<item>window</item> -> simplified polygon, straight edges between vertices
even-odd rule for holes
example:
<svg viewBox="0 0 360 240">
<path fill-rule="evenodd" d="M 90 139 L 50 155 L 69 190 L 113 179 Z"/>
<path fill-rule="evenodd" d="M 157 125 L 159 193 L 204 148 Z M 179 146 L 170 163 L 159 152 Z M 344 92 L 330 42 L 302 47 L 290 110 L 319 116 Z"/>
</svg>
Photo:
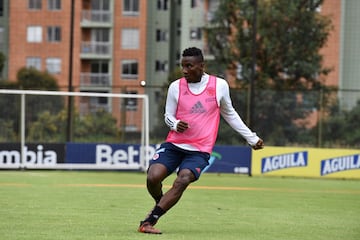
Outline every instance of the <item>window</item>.
<svg viewBox="0 0 360 240">
<path fill-rule="evenodd" d="M 237 79 L 241 79 L 239 80 L 243 79 L 243 65 L 239 63 L 237 63 L 236 71 L 236 75 Z"/>
<path fill-rule="evenodd" d="M 138 49 L 139 47 L 139 30 L 137 29 L 123 29 L 122 32 L 122 40 L 121 45 L 122 49 Z"/>
<path fill-rule="evenodd" d="M 95 1 L 91 1 L 91 8 L 92 10 L 109 11 L 110 9 L 110 0 L 97 0 Z"/>
<path fill-rule="evenodd" d="M 48 0 L 48 9 L 51 10 L 61 10 L 61 0 Z"/>
<path fill-rule="evenodd" d="M 160 91 L 155 91 L 154 94 L 155 102 L 161 102 L 162 101 L 164 97 L 164 93 Z"/>
<path fill-rule="evenodd" d="M 108 29 L 95 28 L 91 30 L 91 42 L 93 49 L 94 53 L 103 55 L 110 54 L 111 50 L 111 46 L 109 42 L 110 40 L 110 30 Z"/>
<path fill-rule="evenodd" d="M 190 30 L 190 40 L 201 40 L 202 36 L 202 32 L 201 28 L 193 28 L 191 29 Z"/>
<path fill-rule="evenodd" d="M 27 57 L 26 60 L 26 67 L 29 68 L 34 68 L 40 71 L 41 71 L 41 58 L 39 57 Z"/>
<path fill-rule="evenodd" d="M 61 59 L 57 58 L 47 58 L 46 61 L 46 70 L 50 73 L 55 74 L 59 74 L 61 71 Z"/>
<path fill-rule="evenodd" d="M 82 16 L 84 17 L 88 20 L 90 20 L 94 22 L 105 22 L 109 23 L 110 22 L 112 17 L 111 10 L 110 11 L 111 5 L 110 0 L 95 0 L 97 1 L 91 0 L 83 1 L 83 2 L 87 2 L 87 4 L 91 4 L 91 10 L 89 9 L 86 9 L 91 11 L 92 12 L 88 12 L 87 16 Z M 116 0 L 118 1 L 120 0 Z"/>
<path fill-rule="evenodd" d="M 168 0 L 158 0 L 157 3 L 157 9 L 160 10 L 168 10 Z"/>
<path fill-rule="evenodd" d="M 168 31 L 159 29 L 157 29 L 156 32 L 156 41 L 159 42 L 164 42 L 168 40 Z"/>
<path fill-rule="evenodd" d="M 139 0 L 124 0 L 123 3 L 123 15 L 138 15 L 139 13 Z"/>
<path fill-rule="evenodd" d="M 181 21 L 179 20 L 177 20 L 176 26 L 177 32 L 176 30 L 177 36 L 179 36 L 180 38 L 181 34 Z"/>
<path fill-rule="evenodd" d="M 95 42 L 97 42 L 108 43 L 110 40 L 110 30 L 108 29 L 97 28 L 93 28 L 91 31 L 91 40 Z"/>
<path fill-rule="evenodd" d="M 197 5 L 196 0 L 191 0 L 191 8 L 195 8 Z"/>
<path fill-rule="evenodd" d="M 125 98 L 124 101 L 125 99 L 125 104 L 126 110 L 134 111 L 138 110 L 137 109 L 138 102 L 137 104 L 137 98 Z M 137 94 L 137 91 L 127 91 L 126 94 Z"/>
<path fill-rule="evenodd" d="M 61 40 L 61 27 L 57 26 L 51 26 L 47 28 L 47 41 L 50 42 L 60 42 Z"/>
<path fill-rule="evenodd" d="M 3 16 L 4 14 L 4 1 L 2 0 L 0 0 L 0 16 Z"/>
<path fill-rule="evenodd" d="M 122 76 L 120 77 L 125 78 L 136 79 L 138 76 L 138 62 L 135 60 L 125 60 L 123 61 L 122 62 Z"/>
<path fill-rule="evenodd" d="M 90 112 L 94 113 L 103 110 L 101 111 L 105 111 L 109 112 L 109 106 L 108 102 L 109 102 L 107 97 L 89 97 L 89 107 Z M 100 91 L 99 93 L 106 93 L 108 92 L 104 92 Z M 84 99 L 83 101 L 85 102 L 88 101 Z"/>
<path fill-rule="evenodd" d="M 100 61 L 92 61 L 91 64 L 91 71 L 89 74 L 90 80 L 90 84 L 92 85 L 105 86 L 109 86 L 110 84 L 109 61 L 104 61 L 98 60 Z"/>
<path fill-rule="evenodd" d="M 105 61 L 92 61 L 91 64 L 91 73 L 98 74 L 109 74 L 109 62 Z"/>
<path fill-rule="evenodd" d="M 4 46 L 4 41 L 5 37 L 4 28 L 2 27 L 0 27 L 0 48 L 1 50 Z"/>
<path fill-rule="evenodd" d="M 169 62 L 165 61 L 156 60 L 155 67 L 155 71 L 160 72 L 167 72 L 168 70 L 168 63 Z"/>
<path fill-rule="evenodd" d="M 42 27 L 40 26 L 29 26 L 27 29 L 27 42 L 42 42 Z"/>
<path fill-rule="evenodd" d="M 33 10 L 37 10 L 41 9 L 42 6 L 41 3 L 42 0 L 28 0 L 28 8 Z"/>
</svg>

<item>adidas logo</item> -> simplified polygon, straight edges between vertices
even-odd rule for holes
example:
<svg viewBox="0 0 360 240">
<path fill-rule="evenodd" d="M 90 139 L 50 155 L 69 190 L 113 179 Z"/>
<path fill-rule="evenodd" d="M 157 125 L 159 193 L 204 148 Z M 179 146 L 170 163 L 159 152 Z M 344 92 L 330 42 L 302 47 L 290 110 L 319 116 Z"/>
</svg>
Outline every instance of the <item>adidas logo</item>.
<svg viewBox="0 0 360 240">
<path fill-rule="evenodd" d="M 203 113 L 207 111 L 205 109 L 199 100 L 191 109 L 190 113 Z"/>
</svg>

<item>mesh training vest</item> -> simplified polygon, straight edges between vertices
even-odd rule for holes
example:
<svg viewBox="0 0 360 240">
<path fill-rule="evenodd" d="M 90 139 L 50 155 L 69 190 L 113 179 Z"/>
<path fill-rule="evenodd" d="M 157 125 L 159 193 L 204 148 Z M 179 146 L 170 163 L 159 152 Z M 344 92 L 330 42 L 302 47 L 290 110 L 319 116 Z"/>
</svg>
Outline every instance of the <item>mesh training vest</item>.
<svg viewBox="0 0 360 240">
<path fill-rule="evenodd" d="M 187 82 L 185 78 L 180 78 L 178 105 L 177 104 L 176 118 L 189 123 L 189 128 L 182 133 L 171 130 L 168 135 L 166 141 L 168 142 L 189 144 L 197 148 L 203 152 L 211 153 L 215 143 L 217 136 L 220 118 L 220 109 L 217 103 L 216 94 L 216 77 L 210 75 L 208 83 L 205 89 L 199 94 L 193 94 L 188 87 Z"/>
</svg>

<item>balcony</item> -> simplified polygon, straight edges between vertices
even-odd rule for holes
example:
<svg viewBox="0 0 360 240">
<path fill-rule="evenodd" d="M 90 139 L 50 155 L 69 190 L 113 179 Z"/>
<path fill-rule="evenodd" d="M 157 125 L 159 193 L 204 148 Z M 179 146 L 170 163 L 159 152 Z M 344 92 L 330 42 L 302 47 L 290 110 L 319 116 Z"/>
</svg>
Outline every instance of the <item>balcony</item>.
<svg viewBox="0 0 360 240">
<path fill-rule="evenodd" d="M 111 44 L 107 42 L 82 42 L 81 45 L 81 58 L 88 59 L 110 59 L 111 57 Z"/>
<path fill-rule="evenodd" d="M 111 27 L 112 25 L 112 12 L 108 11 L 100 10 L 83 10 L 82 12 L 81 25 L 83 27 Z"/>
<path fill-rule="evenodd" d="M 111 75 L 107 73 L 81 73 L 80 78 L 80 86 L 83 87 L 99 88 L 110 87 L 111 85 Z"/>
</svg>

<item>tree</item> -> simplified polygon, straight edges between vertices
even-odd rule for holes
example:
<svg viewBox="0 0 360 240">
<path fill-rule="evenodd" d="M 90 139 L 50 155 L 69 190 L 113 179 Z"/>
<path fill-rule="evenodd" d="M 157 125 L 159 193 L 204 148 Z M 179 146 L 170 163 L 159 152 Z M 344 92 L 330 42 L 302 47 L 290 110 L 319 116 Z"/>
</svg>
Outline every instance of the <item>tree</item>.
<svg viewBox="0 0 360 240">
<path fill-rule="evenodd" d="M 99 111 L 85 115 L 80 117 L 78 113 L 75 113 L 74 130 L 74 137 L 76 142 L 103 142 L 114 143 L 119 141 L 119 130 L 116 125 L 116 120 L 112 115 L 112 114 L 103 110 L 99 110 Z M 39 114 L 36 121 L 30 125 L 27 137 L 27 141 L 44 142 L 62 142 L 66 140 L 66 110 L 62 110 L 56 114 L 52 114 L 48 111 L 44 111 Z"/>
<path fill-rule="evenodd" d="M 65 141 L 66 123 L 65 119 L 66 113 L 64 110 L 59 112 L 55 115 L 50 113 L 50 112 L 46 110 L 39 113 L 36 121 L 31 123 L 28 133 L 27 137 L 27 141 L 42 142 L 60 142 Z"/>
<path fill-rule="evenodd" d="M 355 107 L 349 111 L 341 111 L 338 103 L 333 105 L 329 114 L 324 120 L 322 128 L 323 129 L 322 138 L 325 146 L 330 147 L 343 147 L 360 148 L 360 130 L 358 126 L 360 121 L 360 100 Z"/>
<path fill-rule="evenodd" d="M 7 57 L 3 54 L 5 53 L 0 52 L 0 80 L 2 77 L 1 78 L 2 74 L 5 64 L 6 58 Z"/>
<path fill-rule="evenodd" d="M 17 81 L 19 89 L 28 90 L 37 90 L 58 91 L 59 87 L 55 78 L 47 72 L 43 72 L 39 71 L 34 68 L 23 68 L 18 71 L 17 76 Z M 26 120 L 31 122 L 37 120 L 38 113 L 44 111 L 48 111 L 53 114 L 55 114 L 62 110 L 64 106 L 64 99 L 60 96 L 48 96 L 32 95 L 28 95 L 26 99 L 26 107 L 27 111 Z"/>
<path fill-rule="evenodd" d="M 20 69 L 17 73 L 17 83 L 19 88 L 26 90 L 39 90 L 58 91 L 59 89 L 59 85 L 58 87 L 57 80 L 52 75 L 47 72 L 41 72 L 34 68 L 25 68 L 25 67 Z"/>
<path fill-rule="evenodd" d="M 236 71 L 241 67 L 240 78 L 236 80 L 239 87 L 248 88 L 253 79 L 255 88 L 254 108 L 249 110 L 254 112 L 254 128 L 269 144 L 280 145 L 296 142 L 300 133 L 305 127 L 298 124 L 296 120 L 304 119 L 312 112 L 314 108 L 318 108 L 318 96 L 316 91 L 308 91 L 324 88 L 322 80 L 331 70 L 322 65 L 322 57 L 319 52 L 326 42 L 332 27 L 330 19 L 318 13 L 317 9 L 323 1 L 319 0 L 308 1 L 300 0 L 278 0 L 258 1 L 257 25 L 253 27 L 254 1 L 245 1 L 241 0 L 231 1 L 222 0 L 212 22 L 206 29 L 210 49 L 215 57 L 217 71 L 222 68 L 223 72 L 227 72 L 234 76 Z M 256 27 L 257 32 L 256 41 L 256 78 L 252 79 L 251 71 L 254 66 L 252 60 L 252 34 Z"/>
<path fill-rule="evenodd" d="M 0 81 L 0 88 L 7 89 L 37 90 L 46 90 L 57 91 L 59 88 L 56 80 L 53 76 L 46 72 L 41 72 L 33 68 L 21 68 L 17 74 L 17 81 Z M 50 96 L 30 95 L 26 95 L 26 123 L 27 130 L 31 123 L 37 121 L 41 112 L 47 111 L 51 114 L 56 114 L 64 108 L 64 102 L 61 96 Z M 0 113 L 1 119 L 8 124 L 10 120 L 13 124 L 14 133 L 18 134 L 19 128 L 20 99 L 18 95 L 0 95 L 0 106 L 1 104 Z"/>
<path fill-rule="evenodd" d="M 74 128 L 74 138 L 76 141 L 87 142 L 118 142 L 120 139 L 119 130 L 116 125 L 116 119 L 111 115 L 113 114 L 101 109 L 93 113 L 88 114 L 80 118 L 78 114 L 75 119 Z"/>
</svg>

